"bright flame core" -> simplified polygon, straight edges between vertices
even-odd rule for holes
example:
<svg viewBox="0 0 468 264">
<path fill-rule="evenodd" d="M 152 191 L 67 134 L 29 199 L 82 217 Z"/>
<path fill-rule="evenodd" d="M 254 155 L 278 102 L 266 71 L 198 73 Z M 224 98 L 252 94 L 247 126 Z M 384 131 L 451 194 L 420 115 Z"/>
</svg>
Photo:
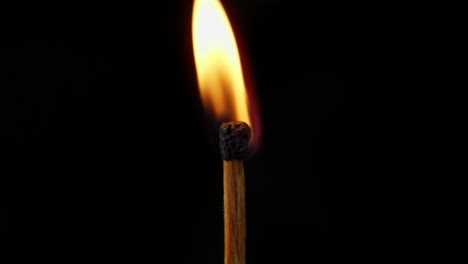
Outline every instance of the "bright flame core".
<svg viewBox="0 0 468 264">
<path fill-rule="evenodd" d="M 249 115 L 248 105 L 248 97 L 245 85 L 239 53 L 235 37 L 225 10 L 219 0 L 195 0 L 193 9 L 192 26 L 192 33 L 194 54 L 198 80 L 198 84 L 203 104 L 219 119 L 223 121 L 244 121 L 252 127 L 251 119 Z"/>
</svg>

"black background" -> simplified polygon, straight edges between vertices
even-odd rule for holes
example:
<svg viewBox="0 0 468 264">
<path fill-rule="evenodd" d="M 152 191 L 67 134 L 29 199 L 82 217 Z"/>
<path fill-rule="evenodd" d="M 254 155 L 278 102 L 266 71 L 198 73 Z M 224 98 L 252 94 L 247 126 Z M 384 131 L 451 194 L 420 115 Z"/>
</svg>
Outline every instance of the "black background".
<svg viewBox="0 0 468 264">
<path fill-rule="evenodd" d="M 2 168 L 0 180 L 1 238 L 8 244 L 1 248 L 1 263 L 223 263 L 222 166 L 215 140 L 217 126 L 206 118 L 198 95 L 191 43 L 191 1 L 147 1 L 101 4 L 37 5 L 36 14 L 2 17 L 2 39 L 1 134 Z M 247 263 L 380 263 L 388 260 L 417 262 L 437 259 L 443 263 L 467 258 L 460 215 L 456 221 L 456 196 L 448 178 L 447 119 L 447 77 L 442 70 L 448 59 L 444 56 L 445 20 L 449 15 L 437 1 L 411 5 L 397 2 L 224 0 L 224 4 L 234 26 L 257 91 L 262 118 L 263 136 L 259 151 L 245 162 L 247 181 Z"/>
</svg>

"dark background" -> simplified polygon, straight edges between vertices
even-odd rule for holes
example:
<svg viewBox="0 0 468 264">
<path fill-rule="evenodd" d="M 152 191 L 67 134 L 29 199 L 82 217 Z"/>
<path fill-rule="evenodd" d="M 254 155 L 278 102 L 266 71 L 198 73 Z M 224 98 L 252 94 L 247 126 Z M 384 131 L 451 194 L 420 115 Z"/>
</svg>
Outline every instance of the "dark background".
<svg viewBox="0 0 468 264">
<path fill-rule="evenodd" d="M 36 15 L 13 15 L 1 18 L 2 27 L 1 144 L 2 156 L 0 178 L 0 238 L 7 244 L 1 248 L 1 263 L 223 263 L 222 166 L 215 138 L 217 126 L 206 119 L 198 95 L 191 43 L 191 1 L 146 1 L 90 5 L 79 3 L 34 6 Z M 457 198 L 448 178 L 447 119 L 447 77 L 444 72 L 447 11 L 436 0 L 414 5 L 395 2 L 333 1 L 225 0 L 224 4 L 248 60 L 262 115 L 263 137 L 259 152 L 245 162 L 247 179 L 248 263 L 370 263 L 438 260 L 442 263 L 466 259 L 466 230 L 455 206 Z"/>
</svg>

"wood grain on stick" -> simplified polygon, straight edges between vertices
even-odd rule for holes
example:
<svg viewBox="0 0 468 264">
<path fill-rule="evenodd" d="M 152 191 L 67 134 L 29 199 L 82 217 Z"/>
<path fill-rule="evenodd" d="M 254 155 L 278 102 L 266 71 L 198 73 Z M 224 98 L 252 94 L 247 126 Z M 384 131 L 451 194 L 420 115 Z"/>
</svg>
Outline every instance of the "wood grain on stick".
<svg viewBox="0 0 468 264">
<path fill-rule="evenodd" d="M 245 264 L 245 252 L 246 230 L 245 188 L 244 164 L 243 160 L 223 160 L 224 174 L 224 223 L 225 245 L 225 264 Z"/>
<path fill-rule="evenodd" d="M 221 124 L 220 131 L 220 148 L 223 161 L 224 181 L 224 222 L 225 244 L 225 264 L 245 264 L 246 250 L 246 221 L 244 159 L 246 158 L 251 133 L 251 129 L 245 122 L 239 121 L 225 122 Z"/>
</svg>

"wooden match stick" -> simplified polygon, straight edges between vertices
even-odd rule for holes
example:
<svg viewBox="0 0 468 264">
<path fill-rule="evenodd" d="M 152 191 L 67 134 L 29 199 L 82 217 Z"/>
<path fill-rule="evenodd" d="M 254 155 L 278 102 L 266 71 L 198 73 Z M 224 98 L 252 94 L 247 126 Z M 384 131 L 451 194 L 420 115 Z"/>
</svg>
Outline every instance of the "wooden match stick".
<svg viewBox="0 0 468 264">
<path fill-rule="evenodd" d="M 246 123 L 240 121 L 223 123 L 220 128 L 220 141 L 221 155 L 223 160 L 224 182 L 224 218 L 225 264 L 245 264 L 246 220 L 245 197 L 245 189 L 244 160 L 247 154 L 249 139 L 250 141 L 251 129 Z"/>
</svg>

